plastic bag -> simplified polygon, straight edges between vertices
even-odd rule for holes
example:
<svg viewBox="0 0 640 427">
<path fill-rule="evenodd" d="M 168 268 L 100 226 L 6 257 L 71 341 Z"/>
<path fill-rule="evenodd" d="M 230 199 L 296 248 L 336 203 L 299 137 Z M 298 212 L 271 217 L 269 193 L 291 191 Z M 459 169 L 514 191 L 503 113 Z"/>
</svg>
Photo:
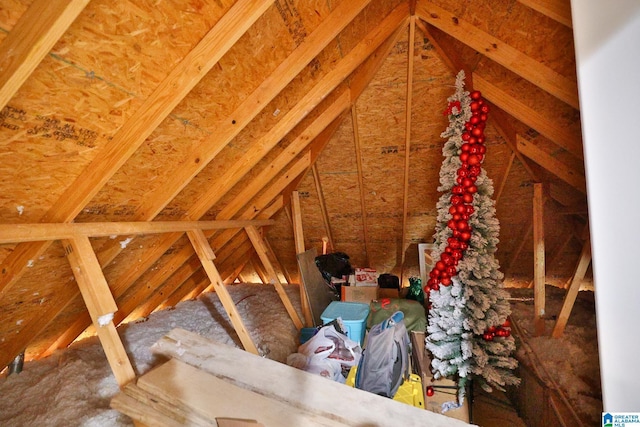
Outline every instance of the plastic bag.
<svg viewBox="0 0 640 427">
<path fill-rule="evenodd" d="M 291 355 L 287 358 L 287 364 L 312 373 L 320 375 L 338 382 L 344 383 L 346 378 L 343 372 L 353 366 L 355 366 L 359 363 L 362 353 L 360 345 L 335 329 L 334 325 L 330 324 L 321 328 L 316 334 L 298 348 L 298 352 Z"/>
</svg>

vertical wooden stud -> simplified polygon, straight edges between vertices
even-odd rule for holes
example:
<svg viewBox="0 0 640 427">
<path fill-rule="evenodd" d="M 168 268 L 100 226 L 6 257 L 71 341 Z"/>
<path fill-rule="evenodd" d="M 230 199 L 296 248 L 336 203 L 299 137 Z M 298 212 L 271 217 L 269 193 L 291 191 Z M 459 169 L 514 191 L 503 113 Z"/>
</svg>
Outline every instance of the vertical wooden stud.
<svg viewBox="0 0 640 427">
<path fill-rule="evenodd" d="M 292 210 L 294 234 L 296 253 L 300 254 L 305 252 L 305 248 L 303 231 L 301 210 L 298 191 L 293 191 L 292 194 L 291 206 Z M 310 307 L 310 303 L 305 285 L 303 280 L 300 280 L 300 291 L 301 305 L 305 326 L 309 327 L 313 325 L 313 320 Z M 302 279 L 302 275 L 300 273 L 300 278 Z"/>
<path fill-rule="evenodd" d="M 544 319 L 545 311 L 545 257 L 544 224 L 544 203 L 543 184 L 539 183 L 534 183 L 533 208 L 534 266 L 534 327 L 536 336 L 544 335 L 545 331 L 545 323 Z"/>
</svg>

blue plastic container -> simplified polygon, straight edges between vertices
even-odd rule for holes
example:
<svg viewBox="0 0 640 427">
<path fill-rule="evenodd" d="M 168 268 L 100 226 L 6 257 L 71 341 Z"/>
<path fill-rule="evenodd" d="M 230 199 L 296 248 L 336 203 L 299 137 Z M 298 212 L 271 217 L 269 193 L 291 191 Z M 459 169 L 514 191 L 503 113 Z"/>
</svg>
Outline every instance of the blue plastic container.
<svg viewBox="0 0 640 427">
<path fill-rule="evenodd" d="M 323 312 L 321 318 L 324 325 L 340 317 L 345 327 L 347 336 L 351 339 L 358 342 L 362 347 L 366 331 L 366 323 L 370 308 L 369 304 L 353 302 L 332 301 L 329 305 Z"/>
</svg>

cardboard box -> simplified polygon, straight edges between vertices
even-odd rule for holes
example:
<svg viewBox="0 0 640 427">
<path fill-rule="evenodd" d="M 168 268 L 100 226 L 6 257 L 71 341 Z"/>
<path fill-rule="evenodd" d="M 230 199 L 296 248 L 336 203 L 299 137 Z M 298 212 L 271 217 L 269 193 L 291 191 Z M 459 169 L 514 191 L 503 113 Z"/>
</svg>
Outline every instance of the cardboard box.
<svg viewBox="0 0 640 427">
<path fill-rule="evenodd" d="M 398 289 L 386 288 L 378 288 L 378 299 L 388 298 L 395 299 L 400 298 L 400 293 Z"/>
<path fill-rule="evenodd" d="M 342 286 L 341 291 L 341 300 L 347 302 L 356 302 L 369 303 L 373 300 L 378 298 L 378 286 Z"/>
</svg>

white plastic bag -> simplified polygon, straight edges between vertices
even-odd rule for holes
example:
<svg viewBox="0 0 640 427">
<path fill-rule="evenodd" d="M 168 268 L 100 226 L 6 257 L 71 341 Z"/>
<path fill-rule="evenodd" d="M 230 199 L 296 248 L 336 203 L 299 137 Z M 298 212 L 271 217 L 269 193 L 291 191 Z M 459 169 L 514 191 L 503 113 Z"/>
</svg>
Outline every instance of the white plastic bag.
<svg viewBox="0 0 640 427">
<path fill-rule="evenodd" d="M 356 342 L 350 339 L 345 335 L 338 332 L 333 325 L 329 325 L 322 328 L 311 338 L 298 348 L 298 352 L 289 356 L 287 360 L 288 364 L 311 373 L 317 374 L 341 383 L 345 383 L 345 378 L 342 373 L 344 367 L 350 367 L 355 366 L 359 363 L 362 352 L 360 345 Z"/>
</svg>

